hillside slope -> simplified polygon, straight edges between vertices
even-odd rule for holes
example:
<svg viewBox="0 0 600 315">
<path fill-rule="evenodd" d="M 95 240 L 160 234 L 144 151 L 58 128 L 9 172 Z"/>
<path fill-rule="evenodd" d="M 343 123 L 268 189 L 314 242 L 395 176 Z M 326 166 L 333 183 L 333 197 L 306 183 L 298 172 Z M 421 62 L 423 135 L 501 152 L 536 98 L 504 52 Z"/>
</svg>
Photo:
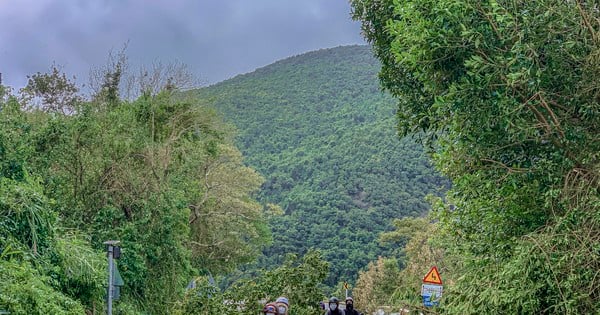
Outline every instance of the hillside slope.
<svg viewBox="0 0 600 315">
<path fill-rule="evenodd" d="M 249 73 L 194 92 L 217 109 L 224 117 L 239 129 L 238 147 L 242 150 L 247 164 L 261 172 L 266 179 L 259 196 L 262 202 L 276 203 L 284 209 L 285 215 L 273 218 L 270 224 L 274 233 L 274 243 L 265 250 L 260 265 L 267 266 L 282 262 L 286 253 L 304 253 L 309 247 L 320 248 L 331 263 L 331 274 L 327 284 L 333 285 L 339 281 L 353 281 L 358 271 L 380 255 L 396 255 L 400 250 L 389 245 L 378 245 L 377 238 L 379 232 L 390 229 L 393 218 L 423 215 L 429 208 L 423 197 L 429 193 L 440 193 L 448 183 L 434 172 L 421 148 L 410 139 L 399 139 L 396 132 L 395 104 L 392 98 L 380 91 L 377 76 L 379 64 L 372 56 L 369 46 L 346 46 L 311 52 L 283 60 Z"/>
</svg>

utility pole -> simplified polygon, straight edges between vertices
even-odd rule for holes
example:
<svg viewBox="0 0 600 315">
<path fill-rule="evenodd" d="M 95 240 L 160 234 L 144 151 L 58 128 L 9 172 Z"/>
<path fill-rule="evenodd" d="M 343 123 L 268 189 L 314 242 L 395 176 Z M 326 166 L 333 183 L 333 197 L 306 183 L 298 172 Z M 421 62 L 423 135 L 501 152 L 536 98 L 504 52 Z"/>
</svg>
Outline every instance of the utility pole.
<svg viewBox="0 0 600 315">
<path fill-rule="evenodd" d="M 114 274 L 113 270 L 115 266 L 114 265 L 114 258 L 119 258 L 120 254 L 120 247 L 116 246 L 120 241 L 114 240 L 110 240 L 103 243 L 103 244 L 108 245 L 107 253 L 108 259 L 108 278 L 107 301 L 107 314 L 112 315 L 112 306 L 114 290 L 115 290 L 114 281 L 115 280 L 113 276 Z"/>
</svg>

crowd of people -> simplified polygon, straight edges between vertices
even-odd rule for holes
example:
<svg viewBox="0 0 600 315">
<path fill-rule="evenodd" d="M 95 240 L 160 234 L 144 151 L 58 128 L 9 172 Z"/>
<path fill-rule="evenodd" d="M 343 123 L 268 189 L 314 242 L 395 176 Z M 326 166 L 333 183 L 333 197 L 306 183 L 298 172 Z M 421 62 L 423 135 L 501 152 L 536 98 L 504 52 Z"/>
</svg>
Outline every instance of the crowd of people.
<svg viewBox="0 0 600 315">
<path fill-rule="evenodd" d="M 340 303 L 339 299 L 335 297 L 331 297 L 328 301 L 327 305 L 321 301 L 320 306 L 323 311 L 327 311 L 325 315 L 364 315 L 358 311 L 354 307 L 354 302 L 352 297 L 346 297 L 345 302 L 345 309 L 340 309 Z M 289 300 L 285 297 L 281 297 L 277 298 L 275 302 L 270 302 L 265 305 L 262 312 L 266 315 L 288 315 L 289 305 Z"/>
</svg>

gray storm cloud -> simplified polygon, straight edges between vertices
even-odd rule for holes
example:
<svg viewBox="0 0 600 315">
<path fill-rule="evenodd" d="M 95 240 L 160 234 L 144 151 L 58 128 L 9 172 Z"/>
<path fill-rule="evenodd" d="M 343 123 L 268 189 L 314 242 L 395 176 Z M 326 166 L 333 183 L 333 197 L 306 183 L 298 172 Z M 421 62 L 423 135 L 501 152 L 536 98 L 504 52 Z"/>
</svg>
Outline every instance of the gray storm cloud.
<svg viewBox="0 0 600 315">
<path fill-rule="evenodd" d="M 78 77 L 78 82 L 86 82 L 90 68 L 104 64 L 110 50 L 119 49 L 128 42 L 127 54 L 133 64 L 148 64 L 158 60 L 166 62 L 177 61 L 185 63 L 202 80 L 209 83 L 217 82 L 241 73 L 245 73 L 280 59 L 312 50 L 349 44 L 365 44 L 360 35 L 360 25 L 350 19 L 350 7 L 347 0 L 174 0 L 167 1 L 135 0 L 0 0 L 0 70 L 3 74 L 4 84 L 18 88 L 25 84 L 27 74 L 46 71 L 53 63 L 63 66 L 64 71 Z"/>
</svg>

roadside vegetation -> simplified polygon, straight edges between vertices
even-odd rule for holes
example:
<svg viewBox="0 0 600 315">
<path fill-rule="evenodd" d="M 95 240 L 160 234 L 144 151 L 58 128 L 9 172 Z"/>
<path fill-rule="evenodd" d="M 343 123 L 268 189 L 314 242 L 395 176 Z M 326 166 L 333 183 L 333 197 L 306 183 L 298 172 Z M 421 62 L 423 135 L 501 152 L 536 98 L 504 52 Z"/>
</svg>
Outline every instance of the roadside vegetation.
<svg viewBox="0 0 600 315">
<path fill-rule="evenodd" d="M 424 235 L 403 233 L 409 238 L 407 265 L 399 278 L 411 277 L 415 262 L 438 265 L 446 282 L 442 307 L 435 312 L 454 314 L 596 314 L 599 306 L 600 232 L 600 142 L 598 138 L 600 123 L 599 89 L 597 75 L 600 71 L 598 22 L 600 18 L 597 4 L 587 1 L 487 1 L 455 0 L 433 1 L 351 0 L 354 18 L 362 22 L 364 37 L 373 44 L 375 54 L 383 64 L 379 76 L 382 86 L 397 99 L 399 128 L 402 135 L 419 132 L 421 139 L 433 149 L 432 158 L 437 168 L 452 181 L 452 190 L 435 202 L 430 218 L 438 223 Z M 417 305 L 414 283 L 402 282 L 393 290 L 388 291 L 391 303 Z M 409 252 L 416 244 L 426 245 L 425 250 Z"/>
</svg>

